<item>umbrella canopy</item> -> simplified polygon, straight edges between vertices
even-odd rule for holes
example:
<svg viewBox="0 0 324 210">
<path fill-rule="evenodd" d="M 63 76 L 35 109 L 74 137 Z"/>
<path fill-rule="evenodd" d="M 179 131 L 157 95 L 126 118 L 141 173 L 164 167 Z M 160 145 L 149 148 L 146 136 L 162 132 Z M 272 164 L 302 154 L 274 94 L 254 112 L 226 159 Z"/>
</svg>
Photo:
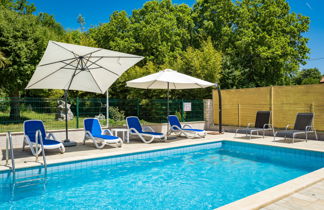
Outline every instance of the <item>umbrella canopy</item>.
<svg viewBox="0 0 324 210">
<path fill-rule="evenodd" d="M 26 88 L 27 89 L 53 89 L 74 90 L 98 93 L 102 94 L 128 69 L 144 58 L 144 57 L 103 49 L 50 41 L 49 42 L 44 54 L 33 75 Z"/>
<path fill-rule="evenodd" d="M 214 85 L 214 84 L 197 78 L 186 75 L 170 69 L 165 69 L 165 70 L 146 76 L 136 79 L 127 82 L 127 86 L 130 87 L 146 89 L 185 89 L 204 88 L 209 87 Z"/>
<path fill-rule="evenodd" d="M 65 106 L 66 138 L 65 142 L 69 144 L 68 134 L 67 111 L 67 90 L 75 90 L 104 94 L 110 86 L 128 69 L 144 58 L 144 57 L 103 49 L 63 43 L 53 41 L 49 41 L 48 45 L 44 54 L 33 75 L 26 88 L 27 89 L 61 89 L 65 90 Z M 71 147 L 76 144 L 70 144 Z"/>
<path fill-rule="evenodd" d="M 167 115 L 169 115 L 169 90 L 172 89 L 185 89 L 204 88 L 209 87 L 215 85 L 215 84 L 196 78 L 180 73 L 171 69 L 165 69 L 165 70 L 146 76 L 136 79 L 127 82 L 127 86 L 130 87 L 145 89 L 166 89 L 168 90 L 167 95 Z"/>
</svg>

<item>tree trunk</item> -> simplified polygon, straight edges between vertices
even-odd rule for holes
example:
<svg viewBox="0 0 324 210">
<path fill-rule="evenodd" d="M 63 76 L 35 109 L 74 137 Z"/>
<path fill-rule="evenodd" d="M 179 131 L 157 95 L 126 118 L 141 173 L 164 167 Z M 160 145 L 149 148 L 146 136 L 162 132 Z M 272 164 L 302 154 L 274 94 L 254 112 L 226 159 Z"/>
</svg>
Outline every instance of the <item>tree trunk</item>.
<svg viewBox="0 0 324 210">
<path fill-rule="evenodd" d="M 19 93 L 15 93 L 17 94 L 12 94 L 14 95 L 10 97 L 10 120 L 19 120 L 20 118 L 20 97 Z"/>
</svg>

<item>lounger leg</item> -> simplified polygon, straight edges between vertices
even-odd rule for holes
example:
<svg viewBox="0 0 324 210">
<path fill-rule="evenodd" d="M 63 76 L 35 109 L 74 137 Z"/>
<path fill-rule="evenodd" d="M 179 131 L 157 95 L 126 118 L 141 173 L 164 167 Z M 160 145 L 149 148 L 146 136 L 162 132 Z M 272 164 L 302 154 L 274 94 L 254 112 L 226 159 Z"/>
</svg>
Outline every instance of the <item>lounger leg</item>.
<svg viewBox="0 0 324 210">
<path fill-rule="evenodd" d="M 307 131 L 305 134 L 306 138 L 306 143 L 308 139 L 308 136 Z"/>
<path fill-rule="evenodd" d="M 277 132 L 275 133 L 273 133 L 273 142 L 275 142 L 275 139 Z"/>
<path fill-rule="evenodd" d="M 65 150 L 65 148 L 62 144 L 59 149 L 61 154 L 64 154 Z"/>
<path fill-rule="evenodd" d="M 22 151 L 25 151 L 25 147 L 26 143 L 25 141 L 26 141 L 24 136 L 23 142 Z"/>
<path fill-rule="evenodd" d="M 95 143 L 96 148 L 101 149 L 105 147 L 103 146 L 107 145 L 103 142 L 101 142 L 101 145 L 98 144 L 96 139 L 93 139 L 94 145 Z"/>
<path fill-rule="evenodd" d="M 251 129 L 250 134 L 250 141 L 252 136 L 253 131 Z"/>
<path fill-rule="evenodd" d="M 316 140 L 318 140 L 318 136 L 316 131 L 314 131 Z"/>
<path fill-rule="evenodd" d="M 87 136 L 86 135 L 84 136 L 83 145 L 85 145 L 85 141 L 87 140 Z"/>
</svg>

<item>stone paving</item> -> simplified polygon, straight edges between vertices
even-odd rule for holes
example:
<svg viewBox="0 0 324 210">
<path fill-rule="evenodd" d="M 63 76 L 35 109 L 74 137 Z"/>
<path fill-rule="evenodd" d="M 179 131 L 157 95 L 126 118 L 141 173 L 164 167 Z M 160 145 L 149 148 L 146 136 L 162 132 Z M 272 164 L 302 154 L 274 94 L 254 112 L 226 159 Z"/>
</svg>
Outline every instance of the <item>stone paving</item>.
<svg viewBox="0 0 324 210">
<path fill-rule="evenodd" d="M 264 210 L 323 210 L 324 208 L 324 181 L 321 181 L 311 186 L 297 192 L 291 195 L 265 207 L 261 209 Z"/>
<path fill-rule="evenodd" d="M 286 141 L 273 142 L 273 138 L 271 137 L 262 138 L 258 137 L 254 137 L 250 140 L 243 135 L 239 135 L 235 139 L 233 133 L 226 133 L 222 135 L 207 135 L 207 137 L 203 139 L 191 139 L 179 138 L 165 142 L 154 142 L 151 144 L 145 144 L 138 140 L 131 140 L 129 144 L 124 144 L 122 148 L 116 148 L 112 146 L 107 146 L 103 149 L 96 149 L 91 141 L 88 141 L 84 146 L 82 142 L 84 131 L 78 131 L 70 132 L 70 139 L 77 142 L 79 146 L 66 148 L 66 152 L 62 154 L 54 150 L 46 151 L 47 159 L 48 164 L 85 159 L 137 152 L 159 149 L 176 147 L 186 145 L 190 145 L 221 140 L 228 140 L 268 145 L 294 148 L 320 151 L 324 152 L 324 141 L 297 141 L 296 143 L 292 144 Z M 263 208 L 267 210 L 272 209 L 324 209 L 324 176 L 323 180 L 294 193 L 292 192 L 287 196 Z M 28 148 L 24 151 L 21 150 L 22 140 L 22 135 L 16 135 L 13 137 L 14 145 L 16 168 L 36 166 L 39 163 L 29 162 L 36 160 L 31 154 Z M 4 166 L 5 160 L 5 136 L 0 136 L 0 158 L 2 156 L 0 170 L 6 170 L 9 168 Z M 56 133 L 59 139 L 63 139 L 65 133 Z M 248 208 L 240 208 L 243 209 L 250 209 Z"/>
</svg>

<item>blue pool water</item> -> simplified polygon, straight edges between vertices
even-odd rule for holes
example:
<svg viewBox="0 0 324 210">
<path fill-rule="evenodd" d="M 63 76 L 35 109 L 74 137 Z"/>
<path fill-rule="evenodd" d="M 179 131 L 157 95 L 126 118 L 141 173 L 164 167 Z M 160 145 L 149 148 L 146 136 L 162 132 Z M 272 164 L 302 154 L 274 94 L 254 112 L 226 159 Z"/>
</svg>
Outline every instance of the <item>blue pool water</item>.
<svg viewBox="0 0 324 210">
<path fill-rule="evenodd" d="M 16 188 L 14 192 L 10 186 L 11 177 L 8 172 L 0 173 L 0 209 L 55 209 L 59 208 L 68 209 L 197 209 L 213 209 L 258 192 L 318 169 L 324 166 L 324 154 L 319 152 L 310 152 L 301 150 L 287 149 L 226 141 L 204 144 L 199 145 L 120 156 L 54 165 L 48 168 L 47 183 L 21 188 Z M 16 176 L 21 177 L 39 173 L 38 169 L 19 170 Z"/>
</svg>

